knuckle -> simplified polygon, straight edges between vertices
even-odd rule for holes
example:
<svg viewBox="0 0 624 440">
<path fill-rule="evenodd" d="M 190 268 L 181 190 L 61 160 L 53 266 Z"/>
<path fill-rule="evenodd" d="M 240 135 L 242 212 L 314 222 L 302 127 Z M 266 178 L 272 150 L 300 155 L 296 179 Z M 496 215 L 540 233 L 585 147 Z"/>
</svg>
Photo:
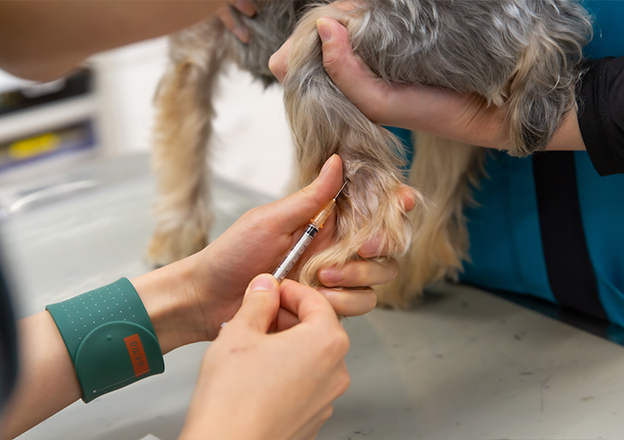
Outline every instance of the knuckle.
<svg viewBox="0 0 624 440">
<path fill-rule="evenodd" d="M 370 289 L 365 291 L 360 294 L 364 298 L 361 302 L 363 314 L 372 311 L 376 307 L 378 299 L 374 289 Z"/>
<path fill-rule="evenodd" d="M 334 80 L 340 82 L 341 78 L 342 69 L 344 65 L 343 61 L 346 54 L 343 54 L 336 50 L 329 48 L 325 48 L 327 43 L 323 45 L 323 66 L 328 75 Z"/>
<path fill-rule="evenodd" d="M 328 294 L 328 299 L 332 307 L 337 314 L 343 314 L 348 308 L 348 301 L 344 293 L 341 289 L 330 289 Z"/>
<path fill-rule="evenodd" d="M 344 360 L 339 367 L 334 379 L 333 390 L 335 393 L 335 398 L 337 398 L 344 394 L 348 389 L 351 383 L 351 379 L 346 366 Z"/>
<path fill-rule="evenodd" d="M 268 66 L 270 70 L 277 79 L 281 82 L 285 74 L 285 67 L 283 63 L 279 54 L 275 53 L 270 57 Z"/>
<path fill-rule="evenodd" d="M 350 265 L 347 273 L 350 279 L 351 279 L 349 284 L 352 286 L 363 286 L 367 285 L 366 280 L 368 277 L 368 265 L 366 261 L 359 261 Z"/>
<path fill-rule="evenodd" d="M 345 366 L 344 371 L 344 373 L 342 374 L 338 384 L 337 391 L 339 396 L 343 395 L 348 389 L 350 385 L 351 379 L 349 374 Z"/>
<path fill-rule="evenodd" d="M 322 412 L 320 415 L 320 419 L 324 422 L 323 423 L 329 419 L 333 414 L 333 405 L 331 404 L 329 404 Z"/>
<path fill-rule="evenodd" d="M 399 272 L 399 266 L 398 262 L 394 259 L 390 259 L 387 266 L 388 274 L 389 279 L 391 280 L 397 277 L 397 276 Z"/>
<path fill-rule="evenodd" d="M 226 27 L 231 31 L 235 28 L 235 23 L 232 15 L 229 9 L 227 8 L 219 8 L 221 9 L 217 10 L 216 14 Z"/>
<path fill-rule="evenodd" d="M 367 276 L 368 273 L 366 261 L 364 261 L 354 266 L 354 275 L 360 283 L 361 284 Z"/>
<path fill-rule="evenodd" d="M 349 350 L 350 342 L 349 338 L 347 334 L 341 326 L 338 330 L 332 333 L 327 342 L 327 347 L 330 352 L 334 354 L 338 357 L 343 358 Z"/>
<path fill-rule="evenodd" d="M 324 49 L 323 56 L 323 65 L 328 75 L 332 77 L 336 76 L 338 72 L 338 69 L 336 65 L 339 58 L 334 55 L 333 51 L 327 50 Z"/>
</svg>

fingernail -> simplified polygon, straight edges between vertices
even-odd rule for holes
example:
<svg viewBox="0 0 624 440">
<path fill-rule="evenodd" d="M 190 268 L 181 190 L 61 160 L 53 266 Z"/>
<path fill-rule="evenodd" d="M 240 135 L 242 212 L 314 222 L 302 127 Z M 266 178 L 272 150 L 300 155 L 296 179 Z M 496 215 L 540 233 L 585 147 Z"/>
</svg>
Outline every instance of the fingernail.
<svg viewBox="0 0 624 440">
<path fill-rule="evenodd" d="M 358 253 L 361 257 L 367 258 L 375 256 L 378 256 L 382 244 L 380 238 L 374 237 L 366 242 L 362 247 Z"/>
<path fill-rule="evenodd" d="M 237 0 L 235 4 L 235 7 L 240 11 L 246 15 L 250 17 L 254 16 L 256 12 L 255 8 L 249 0 Z"/>
<path fill-rule="evenodd" d="M 268 291 L 272 290 L 276 282 L 275 278 L 271 275 L 267 274 L 263 274 L 256 277 L 251 283 L 249 287 L 249 292 L 264 291 Z"/>
<path fill-rule="evenodd" d="M 334 154 L 326 161 L 321 170 L 319 176 L 320 177 L 327 173 L 331 166 L 331 165 L 335 159 L 336 154 Z"/>
<path fill-rule="evenodd" d="M 232 31 L 243 43 L 247 43 L 248 42 L 250 37 L 249 32 L 249 30 L 245 27 L 236 26 Z"/>
<path fill-rule="evenodd" d="M 340 282 L 344 279 L 344 271 L 334 267 L 330 268 L 321 270 L 320 277 L 324 284 L 334 284 Z"/>
<path fill-rule="evenodd" d="M 332 37 L 332 32 L 331 28 L 329 24 L 326 20 L 320 19 L 316 21 L 317 28 L 321 41 L 324 43 L 331 41 Z"/>
</svg>

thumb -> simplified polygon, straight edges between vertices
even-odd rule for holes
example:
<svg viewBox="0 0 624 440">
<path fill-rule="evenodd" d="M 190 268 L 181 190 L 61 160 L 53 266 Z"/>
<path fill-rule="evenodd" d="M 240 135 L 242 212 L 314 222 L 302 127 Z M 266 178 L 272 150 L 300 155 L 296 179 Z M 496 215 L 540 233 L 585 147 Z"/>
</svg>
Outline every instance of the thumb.
<svg viewBox="0 0 624 440">
<path fill-rule="evenodd" d="M 322 42 L 323 60 L 324 67 L 333 82 L 350 101 L 365 115 L 370 119 L 379 123 L 388 117 L 392 108 L 388 108 L 388 96 L 392 89 L 367 66 L 362 59 L 353 53 L 347 29 L 336 20 L 329 18 L 322 18 L 317 21 L 317 29 Z"/>
<path fill-rule="evenodd" d="M 360 81 L 377 78 L 364 63 L 354 55 L 349 38 L 347 29 L 337 21 L 331 18 L 322 18 L 316 21 L 318 32 L 322 42 L 323 60 L 324 67 L 334 83 L 343 91 L 348 91 L 352 87 L 359 87 Z"/>
<path fill-rule="evenodd" d="M 227 325 L 237 325 L 244 322 L 248 327 L 263 333 L 267 333 L 271 324 L 277 316 L 280 305 L 280 296 L 279 285 L 274 277 L 269 274 L 261 274 L 252 280 L 247 289 L 241 307 L 234 317 Z"/>
<path fill-rule="evenodd" d="M 343 184 L 342 169 L 342 161 L 338 155 L 334 154 L 325 163 L 318 177 L 309 185 L 296 193 L 289 196 L 274 203 L 271 210 L 273 216 L 271 220 L 282 226 L 284 230 L 295 231 L 308 222 L 335 196 Z"/>
<path fill-rule="evenodd" d="M 292 39 L 290 38 L 270 57 L 268 66 L 273 75 L 279 80 L 277 81 L 283 82 L 288 70 L 288 56 L 290 49 L 292 45 Z"/>
</svg>

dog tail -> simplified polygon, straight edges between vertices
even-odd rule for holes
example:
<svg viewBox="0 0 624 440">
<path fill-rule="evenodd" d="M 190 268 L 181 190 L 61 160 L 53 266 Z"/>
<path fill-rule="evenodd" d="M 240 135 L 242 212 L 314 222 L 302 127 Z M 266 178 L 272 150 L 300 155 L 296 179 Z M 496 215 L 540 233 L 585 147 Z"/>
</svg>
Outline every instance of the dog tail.
<svg viewBox="0 0 624 440">
<path fill-rule="evenodd" d="M 232 41 L 221 21 L 213 18 L 172 36 L 170 40 L 170 62 L 156 92 L 154 102 L 156 109 L 156 119 L 153 137 L 153 166 L 157 179 L 158 198 L 154 208 L 156 220 L 155 231 L 148 250 L 147 258 L 156 265 L 167 264 L 200 250 L 207 244 L 209 227 L 212 222 L 208 186 L 209 172 L 206 165 L 207 144 L 212 132 L 212 121 L 214 114 L 212 99 L 220 71 L 231 55 Z"/>
<path fill-rule="evenodd" d="M 293 34 L 288 73 L 284 82 L 284 97 L 287 116 L 297 151 L 301 184 L 307 184 L 317 176 L 323 163 L 334 153 L 338 153 L 343 161 L 345 178 L 349 180 L 346 190 L 346 196 L 338 199 L 337 243 L 311 259 L 301 273 L 300 278 L 302 282 L 314 285 L 316 281 L 316 269 L 326 264 L 342 264 L 357 257 L 357 251 L 371 237 L 385 237 L 385 247 L 390 257 L 405 253 L 411 241 L 411 225 L 404 210 L 397 190 L 404 181 L 402 152 L 403 147 L 399 139 L 385 129 L 366 118 L 342 93 L 331 80 L 323 67 L 322 48 L 316 25 L 318 19 L 324 17 L 334 18 L 344 24 L 351 33 L 363 25 L 364 11 L 347 12 L 328 5 L 313 8 L 302 18 Z"/>
</svg>

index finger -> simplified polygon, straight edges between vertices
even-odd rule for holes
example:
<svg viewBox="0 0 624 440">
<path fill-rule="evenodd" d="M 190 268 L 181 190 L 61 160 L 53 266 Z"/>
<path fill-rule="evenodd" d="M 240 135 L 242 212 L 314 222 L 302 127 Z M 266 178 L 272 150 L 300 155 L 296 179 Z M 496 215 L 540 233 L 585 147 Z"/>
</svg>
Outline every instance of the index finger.
<svg viewBox="0 0 624 440">
<path fill-rule="evenodd" d="M 234 7 L 244 14 L 249 17 L 253 17 L 256 13 L 257 12 L 255 6 L 248 0 L 236 0 L 233 4 Z"/>
<path fill-rule="evenodd" d="M 240 39 L 244 43 L 248 42 L 250 37 L 249 30 L 245 27 L 240 27 L 232 14 L 232 10 L 227 6 L 220 8 L 216 11 L 216 14 L 226 27 Z"/>
<path fill-rule="evenodd" d="M 275 77 L 282 83 L 288 71 L 288 56 L 290 49 L 292 45 L 292 38 L 288 38 L 284 44 L 270 57 L 269 64 L 269 68 Z"/>
<path fill-rule="evenodd" d="M 327 299 L 319 292 L 312 288 L 288 279 L 283 281 L 280 287 L 280 293 L 281 307 L 296 315 L 301 323 L 307 323 L 320 326 L 324 328 L 331 328 L 339 324 L 338 318 L 333 308 Z"/>
</svg>

